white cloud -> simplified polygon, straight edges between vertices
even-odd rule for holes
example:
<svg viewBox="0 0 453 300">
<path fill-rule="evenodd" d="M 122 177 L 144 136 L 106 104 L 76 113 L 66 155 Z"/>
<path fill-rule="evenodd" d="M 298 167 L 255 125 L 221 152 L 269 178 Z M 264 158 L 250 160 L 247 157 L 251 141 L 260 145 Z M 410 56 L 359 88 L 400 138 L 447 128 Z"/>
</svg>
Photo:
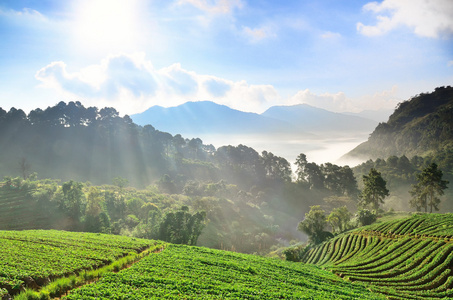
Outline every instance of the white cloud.
<svg viewBox="0 0 453 300">
<path fill-rule="evenodd" d="M 205 100 L 211 100 L 220 104 L 224 104 L 236 109 L 247 111 L 262 111 L 272 104 L 280 101 L 280 97 L 274 87 L 270 85 L 251 85 L 244 81 L 235 82 L 210 75 L 202 75 L 192 71 L 185 70 L 179 63 L 160 69 L 155 69 L 143 54 L 128 55 L 122 54 L 103 59 L 99 64 L 88 66 L 75 72 L 69 72 L 67 65 L 63 62 L 53 62 L 38 71 L 34 77 L 41 82 L 41 86 L 56 91 L 66 98 L 74 99 L 75 96 L 88 105 L 105 106 L 113 106 L 123 113 L 131 114 L 142 111 L 153 105 L 174 106 L 190 101 Z"/>
<path fill-rule="evenodd" d="M 370 95 L 366 95 L 356 98 L 349 98 L 343 92 L 333 93 L 326 93 L 319 95 L 314 94 L 310 91 L 308 89 L 298 92 L 287 100 L 287 105 L 306 104 L 331 111 L 336 112 L 359 112 L 365 110 L 393 109 L 399 101 L 396 97 L 398 90 L 396 85 L 389 90 L 387 90 Z"/>
<path fill-rule="evenodd" d="M 252 43 L 256 43 L 269 38 L 274 38 L 277 36 L 273 30 L 268 26 L 263 26 L 259 28 L 254 28 L 254 29 L 244 26 L 242 32 Z"/>
<path fill-rule="evenodd" d="M 244 80 L 234 81 L 210 75 L 199 74 L 185 69 L 178 63 L 157 70 L 143 53 L 131 55 L 124 54 L 109 56 L 98 63 L 73 72 L 68 71 L 69 67 L 63 62 L 53 62 L 38 71 L 35 77 L 41 82 L 41 86 L 58 92 L 62 99 L 78 99 L 86 105 L 94 105 L 99 107 L 113 106 L 122 113 L 131 114 L 141 112 L 154 105 L 167 107 L 179 105 L 188 101 L 210 100 L 219 104 L 223 104 L 235 109 L 260 113 L 274 105 L 292 105 L 304 103 L 317 107 L 337 112 L 358 112 L 364 110 L 393 109 L 399 101 L 396 97 L 398 90 L 396 86 L 389 90 L 356 98 L 349 98 L 342 92 L 316 95 L 307 89 L 299 91 L 294 96 L 284 99 L 279 93 L 274 86 L 262 84 L 250 84 Z"/>
<path fill-rule="evenodd" d="M 375 2 L 370 2 L 363 6 L 363 11 L 369 11 L 376 14 L 377 21 L 376 25 L 365 25 L 361 22 L 357 23 L 357 30 L 362 34 L 368 36 L 375 36 L 382 35 L 400 26 L 406 26 L 412 29 L 416 35 L 424 37 L 436 38 L 442 36 L 453 35 L 453 1 L 449 0 L 385 0 L 381 3 Z"/>
<path fill-rule="evenodd" d="M 324 32 L 321 36 L 323 39 L 332 40 L 341 38 L 341 34 L 336 32 L 326 31 L 328 32 Z"/>
<path fill-rule="evenodd" d="M 38 11 L 33 9 L 27 8 L 23 8 L 22 11 L 10 10 L 5 11 L 0 9 L 0 16 L 5 16 L 11 18 L 19 19 L 23 20 L 38 21 L 42 22 L 48 20 L 45 16 Z"/>
<path fill-rule="evenodd" d="M 446 64 L 450 67 L 452 67 L 453 65 L 453 60 L 450 61 Z"/>
<path fill-rule="evenodd" d="M 306 104 L 317 107 L 332 111 L 350 111 L 353 107 L 349 100 L 343 92 L 339 92 L 334 94 L 327 93 L 320 95 L 313 94 L 308 88 L 304 90 L 298 91 L 295 95 L 288 99 L 287 103 L 290 105 L 302 104 Z"/>
<path fill-rule="evenodd" d="M 179 5 L 189 4 L 208 14 L 212 15 L 231 14 L 234 9 L 240 9 L 244 6 L 241 0 L 218 0 L 214 1 L 204 0 L 180 0 L 176 3 Z"/>
</svg>

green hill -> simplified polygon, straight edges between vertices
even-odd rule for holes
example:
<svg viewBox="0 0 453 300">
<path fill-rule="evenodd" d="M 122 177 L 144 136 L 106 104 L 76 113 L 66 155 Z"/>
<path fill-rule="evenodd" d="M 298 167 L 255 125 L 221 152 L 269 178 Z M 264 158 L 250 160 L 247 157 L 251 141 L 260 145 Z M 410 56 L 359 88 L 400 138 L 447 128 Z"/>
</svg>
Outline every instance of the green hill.
<svg viewBox="0 0 453 300">
<path fill-rule="evenodd" d="M 363 227 L 359 229 L 339 236 L 317 247 L 308 250 L 302 257 L 301 261 L 310 264 L 321 266 L 346 279 L 347 281 L 365 283 L 371 285 L 371 290 L 385 294 L 392 299 L 421 299 L 448 298 L 453 297 L 453 214 L 424 214 Z"/>
<path fill-rule="evenodd" d="M 411 157 L 415 155 L 422 156 L 430 155 L 435 156 L 439 155 L 452 157 L 453 149 L 453 88 L 449 86 L 436 88 L 434 92 L 425 94 L 421 94 L 399 104 L 395 111 L 389 118 L 388 122 L 379 124 L 366 142 L 362 143 L 346 155 L 346 157 L 354 157 L 364 159 L 386 158 L 393 155 L 400 156 L 404 155 Z"/>
<path fill-rule="evenodd" d="M 249 299 L 381 299 L 381 296 L 369 291 L 363 284 L 353 284 L 317 267 L 257 256 L 183 245 L 163 244 L 159 242 L 111 235 L 42 230 L 40 231 L 0 231 L 0 298 L 9 299 L 8 294 L 16 294 L 13 299 L 48 299 L 59 296 L 71 290 L 64 299 Z M 125 255 L 135 256 L 142 251 L 146 255 L 130 267 L 116 272 L 122 268 L 113 266 Z M 102 266 L 111 268 L 100 272 Z M 82 284 L 81 288 L 70 290 Z"/>
</svg>

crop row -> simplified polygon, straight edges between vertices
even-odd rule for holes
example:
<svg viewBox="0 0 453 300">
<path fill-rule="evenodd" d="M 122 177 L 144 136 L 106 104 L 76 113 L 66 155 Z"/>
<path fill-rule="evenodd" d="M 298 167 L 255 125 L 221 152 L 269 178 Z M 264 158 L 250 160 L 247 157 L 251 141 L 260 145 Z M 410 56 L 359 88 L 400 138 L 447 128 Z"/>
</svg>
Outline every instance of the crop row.
<svg viewBox="0 0 453 300">
<path fill-rule="evenodd" d="M 390 222 L 386 222 L 378 225 L 366 227 L 365 232 L 373 233 L 378 233 L 382 235 L 397 235 L 399 236 L 404 235 L 428 237 L 453 238 L 453 214 L 426 214 L 422 215 L 414 215 L 410 218 L 403 219 Z"/>
<path fill-rule="evenodd" d="M 43 285 L 53 278 L 60 277 L 73 273 L 91 269 L 107 264 L 131 252 L 137 253 L 156 243 L 156 241 L 136 239 L 118 236 L 89 233 L 81 233 L 57 231 L 30 230 L 32 231 L 0 231 L 0 283 L 0 287 L 6 288 L 13 294 L 24 286 Z"/>
<path fill-rule="evenodd" d="M 298 264 L 255 256 L 203 248 L 178 245 L 168 245 L 161 253 L 151 254 L 129 268 L 115 274 L 109 274 L 96 283 L 84 286 L 71 292 L 65 299 L 180 299 L 319 299 L 381 299 L 381 297 L 368 291 L 363 285 L 345 282 L 333 274 L 311 265 Z"/>
<path fill-rule="evenodd" d="M 414 216 L 410 218 L 389 222 L 367 227 L 366 229 L 339 236 L 319 246 L 309 250 L 302 259 L 306 262 L 323 265 L 335 273 L 352 281 L 367 283 L 371 285 L 372 289 L 386 294 L 393 299 L 403 298 L 414 299 L 452 297 L 453 279 L 453 241 L 445 237 L 453 233 L 453 219 L 451 214 L 434 216 L 430 215 Z"/>
</svg>

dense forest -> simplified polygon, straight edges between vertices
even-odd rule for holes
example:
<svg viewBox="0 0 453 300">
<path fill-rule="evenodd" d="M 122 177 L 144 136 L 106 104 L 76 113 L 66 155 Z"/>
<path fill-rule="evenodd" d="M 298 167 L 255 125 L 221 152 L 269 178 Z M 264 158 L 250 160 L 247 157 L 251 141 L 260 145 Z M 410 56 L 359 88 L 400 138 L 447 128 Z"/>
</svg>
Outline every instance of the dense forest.
<svg viewBox="0 0 453 300">
<path fill-rule="evenodd" d="M 121 117 L 114 108 L 85 107 L 79 102 L 60 102 L 56 106 L 31 111 L 28 115 L 19 109 L 0 110 L 0 171 L 3 178 L 0 189 L 0 229 L 25 229 L 52 228 L 68 230 L 111 233 L 153 239 L 159 239 L 174 243 L 199 245 L 242 252 L 267 254 L 276 249 L 301 241 L 320 241 L 335 234 L 366 223 L 380 215 L 397 210 L 427 210 L 444 212 L 452 209 L 452 203 L 433 194 L 429 203 L 419 184 L 419 191 L 415 187 L 429 166 L 435 166 L 445 186 L 438 194 L 452 198 L 446 184 L 452 180 L 452 162 L 446 145 L 439 151 L 423 155 L 391 156 L 370 160 L 353 168 L 330 163 L 318 164 L 310 162 L 303 152 L 294 160 L 294 171 L 289 161 L 266 151 L 259 153 L 246 145 L 216 147 L 204 144 L 200 138 L 189 139 L 157 130 L 151 125 L 141 126 L 134 124 L 128 115 Z M 448 103 L 452 88 L 437 88 L 432 94 L 418 96 L 399 105 L 388 124 L 401 124 L 427 111 L 438 114 L 437 104 L 425 104 L 424 100 Z M 315 222 L 307 227 L 300 220 L 312 218 Z M 320 219 L 322 227 L 314 235 L 311 226 L 317 226 Z M 438 142 L 449 146 L 448 138 Z M 381 127 L 381 123 L 372 135 L 371 141 Z M 441 112 L 450 106 L 440 105 Z"/>
</svg>

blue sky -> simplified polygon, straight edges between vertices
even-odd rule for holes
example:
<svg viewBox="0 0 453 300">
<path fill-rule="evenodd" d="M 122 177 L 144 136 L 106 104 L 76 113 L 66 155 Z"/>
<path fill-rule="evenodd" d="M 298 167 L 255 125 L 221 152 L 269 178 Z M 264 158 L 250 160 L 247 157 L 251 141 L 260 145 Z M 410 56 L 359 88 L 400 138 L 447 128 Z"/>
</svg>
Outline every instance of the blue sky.
<svg viewBox="0 0 453 300">
<path fill-rule="evenodd" d="M 34 108 L 52 106 L 61 101 L 80 101 L 86 106 L 113 106 L 123 114 L 138 113 L 153 105 L 174 106 L 188 101 L 209 100 L 245 111 L 260 112 L 273 105 L 291 105 L 304 103 L 338 112 L 384 109 L 392 109 L 398 103 L 420 93 L 433 91 L 434 87 L 453 84 L 453 0 L 386 0 L 377 2 L 328 0 L 309 1 L 239 0 L 155 0 L 149 1 L 127 0 L 0 0 L 0 107 L 7 110 L 13 106 L 28 111 Z"/>
</svg>

